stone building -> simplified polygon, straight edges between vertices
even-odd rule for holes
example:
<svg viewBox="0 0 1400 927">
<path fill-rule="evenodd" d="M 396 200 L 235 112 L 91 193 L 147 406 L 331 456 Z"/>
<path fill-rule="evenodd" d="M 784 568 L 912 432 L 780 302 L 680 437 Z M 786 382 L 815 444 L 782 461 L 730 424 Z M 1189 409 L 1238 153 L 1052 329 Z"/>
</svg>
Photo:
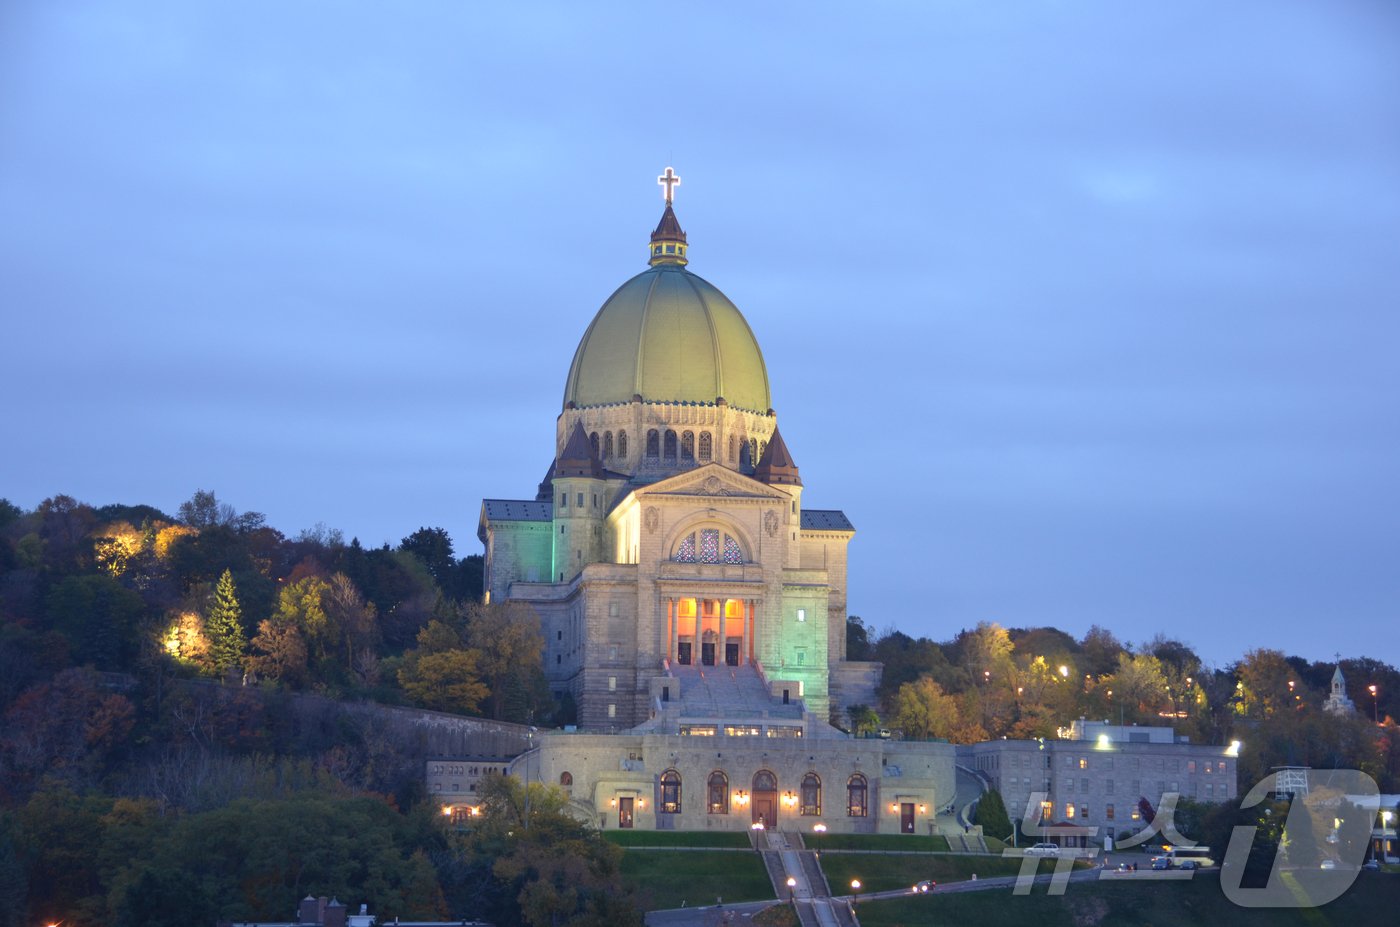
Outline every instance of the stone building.
<svg viewBox="0 0 1400 927">
<path fill-rule="evenodd" d="M 1238 745 L 1216 746 L 1191 744 L 1168 727 L 1123 726 L 1080 720 L 1073 723 L 1062 740 L 999 740 L 958 747 L 959 762 L 974 769 L 1001 794 L 1012 818 L 1025 818 L 1028 805 L 1040 801 L 1039 818 L 1048 822 L 1100 828 L 1106 836 L 1142 828 L 1139 801 L 1145 799 L 1156 810 L 1167 793 L 1177 793 L 1184 798 L 1214 803 L 1236 797 Z"/>
<path fill-rule="evenodd" d="M 554 695 L 577 703 L 578 732 L 541 735 L 541 746 L 514 762 L 515 772 L 569 788 L 579 811 L 605 826 L 746 829 L 755 823 L 820 824 L 834 830 L 926 832 L 958 805 L 952 746 L 852 740 L 826 723 L 833 707 L 872 701 L 879 666 L 845 661 L 847 551 L 856 529 L 841 510 L 806 506 L 804 480 L 778 424 L 762 351 L 741 312 L 720 290 L 688 269 L 688 240 L 674 213 L 668 168 L 664 212 L 647 245 L 648 268 L 620 285 L 586 326 L 567 373 L 548 469 L 533 498 L 484 500 L 477 533 L 485 546 L 485 594 L 488 601 L 523 603 L 539 616 L 546 643 L 545 672 Z"/>
</svg>

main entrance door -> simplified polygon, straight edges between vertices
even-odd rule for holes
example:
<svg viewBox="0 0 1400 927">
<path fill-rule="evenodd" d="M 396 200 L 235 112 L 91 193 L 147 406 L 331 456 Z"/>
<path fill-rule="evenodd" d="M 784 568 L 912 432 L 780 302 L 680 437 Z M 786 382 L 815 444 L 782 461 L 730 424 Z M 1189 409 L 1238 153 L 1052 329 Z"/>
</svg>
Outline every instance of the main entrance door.
<svg viewBox="0 0 1400 927">
<path fill-rule="evenodd" d="M 774 774 L 766 770 L 760 770 L 755 774 L 752 784 L 752 823 L 763 823 L 765 828 L 771 829 L 777 826 L 778 796 L 776 778 Z"/>
<path fill-rule="evenodd" d="M 901 832 L 910 834 L 914 833 L 915 825 L 915 805 L 912 803 L 901 803 Z"/>
<path fill-rule="evenodd" d="M 712 642 L 702 642 L 702 648 L 701 661 L 704 666 L 715 666 L 715 657 L 716 645 Z"/>
<path fill-rule="evenodd" d="M 730 666 L 739 666 L 740 643 L 735 641 L 725 643 L 725 663 Z"/>
<path fill-rule="evenodd" d="M 634 798 L 630 797 L 623 797 L 619 799 L 619 814 L 618 827 L 624 829 L 631 829 L 634 825 L 634 814 L 633 810 L 634 802 Z"/>
</svg>

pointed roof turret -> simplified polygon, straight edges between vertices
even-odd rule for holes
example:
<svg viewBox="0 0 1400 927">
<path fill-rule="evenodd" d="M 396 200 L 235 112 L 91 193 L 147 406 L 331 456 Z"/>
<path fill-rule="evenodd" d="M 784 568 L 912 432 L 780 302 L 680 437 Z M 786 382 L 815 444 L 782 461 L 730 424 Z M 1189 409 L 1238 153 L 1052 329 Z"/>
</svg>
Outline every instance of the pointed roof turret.
<svg viewBox="0 0 1400 927">
<path fill-rule="evenodd" d="M 776 427 L 754 470 L 754 478 L 769 485 L 802 485 L 798 469 L 779 432 Z"/>
<path fill-rule="evenodd" d="M 592 448 L 591 443 L 580 422 L 576 421 L 575 426 L 563 450 L 560 454 L 553 469 L 555 477 L 576 477 L 601 478 L 603 473 L 601 463 Z"/>
</svg>

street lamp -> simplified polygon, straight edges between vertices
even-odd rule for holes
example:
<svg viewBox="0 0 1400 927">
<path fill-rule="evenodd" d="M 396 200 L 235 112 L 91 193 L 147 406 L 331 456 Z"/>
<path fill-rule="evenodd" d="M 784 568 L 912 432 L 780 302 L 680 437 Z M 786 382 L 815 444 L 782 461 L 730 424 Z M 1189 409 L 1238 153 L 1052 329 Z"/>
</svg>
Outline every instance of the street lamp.
<svg viewBox="0 0 1400 927">
<path fill-rule="evenodd" d="M 1371 684 L 1368 689 L 1373 699 L 1373 717 L 1376 724 L 1379 724 L 1378 717 L 1378 692 L 1377 685 Z"/>
<path fill-rule="evenodd" d="M 786 880 L 786 884 L 789 889 L 790 897 L 790 903 L 795 903 L 795 893 L 796 881 L 795 877 L 789 876 Z"/>
<path fill-rule="evenodd" d="M 852 906 L 854 907 L 858 900 L 858 893 L 861 887 L 861 882 L 857 879 L 853 879 L 850 884 L 852 891 Z"/>
</svg>

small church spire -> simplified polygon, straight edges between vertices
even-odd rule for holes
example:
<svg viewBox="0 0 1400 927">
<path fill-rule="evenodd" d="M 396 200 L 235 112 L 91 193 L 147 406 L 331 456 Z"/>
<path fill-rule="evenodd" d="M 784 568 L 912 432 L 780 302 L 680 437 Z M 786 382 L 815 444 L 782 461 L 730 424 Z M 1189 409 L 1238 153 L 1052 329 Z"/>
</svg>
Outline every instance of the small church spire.
<svg viewBox="0 0 1400 927">
<path fill-rule="evenodd" d="M 682 182 L 671 167 L 667 166 L 664 173 L 657 178 L 658 185 L 662 186 L 665 208 L 659 224 L 651 235 L 650 244 L 649 264 L 653 266 L 660 264 L 671 264 L 684 265 L 688 262 L 686 257 L 687 245 L 685 232 L 681 228 L 673 210 L 674 188 Z"/>
</svg>

